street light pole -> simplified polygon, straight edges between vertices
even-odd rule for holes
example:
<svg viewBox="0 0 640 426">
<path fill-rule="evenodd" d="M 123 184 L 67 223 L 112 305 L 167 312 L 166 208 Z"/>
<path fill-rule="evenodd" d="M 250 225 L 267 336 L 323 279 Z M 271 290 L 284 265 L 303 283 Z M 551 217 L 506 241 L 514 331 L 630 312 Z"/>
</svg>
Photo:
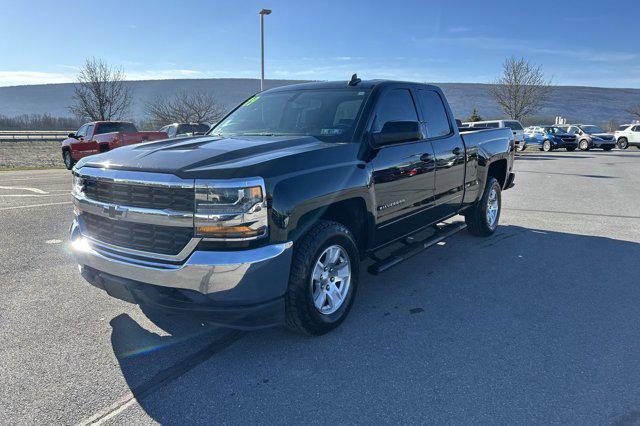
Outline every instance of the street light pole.
<svg viewBox="0 0 640 426">
<path fill-rule="evenodd" d="M 260 22 L 261 44 L 261 70 L 260 91 L 264 90 L 264 16 L 272 13 L 272 11 L 268 9 L 263 9 L 259 12 L 260 16 Z"/>
</svg>

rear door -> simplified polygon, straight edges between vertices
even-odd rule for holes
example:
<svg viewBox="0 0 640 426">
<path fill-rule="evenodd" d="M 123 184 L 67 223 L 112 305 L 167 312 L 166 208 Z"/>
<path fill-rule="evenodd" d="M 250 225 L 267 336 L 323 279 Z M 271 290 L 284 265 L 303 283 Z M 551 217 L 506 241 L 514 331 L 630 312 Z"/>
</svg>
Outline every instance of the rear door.
<svg viewBox="0 0 640 426">
<path fill-rule="evenodd" d="M 372 161 L 374 190 L 376 195 L 376 214 L 377 228 L 375 245 L 381 245 L 421 226 L 426 225 L 423 213 L 433 206 L 435 183 L 435 165 L 433 148 L 428 140 L 422 140 L 400 143 L 378 149 Z M 387 121 L 420 121 L 417 113 L 415 94 L 409 86 L 391 86 L 382 93 L 376 104 L 373 121 L 370 128 L 371 133 L 379 132 Z"/>
<path fill-rule="evenodd" d="M 457 212 L 463 202 L 465 171 L 466 163 L 464 142 L 460 135 L 454 132 L 449 123 L 450 123 L 443 100 L 437 92 L 430 90 L 420 90 L 421 103 L 427 126 L 427 131 L 430 136 L 436 159 L 435 190 L 435 207 L 433 214 L 437 217 L 433 220 L 444 218 Z"/>
</svg>

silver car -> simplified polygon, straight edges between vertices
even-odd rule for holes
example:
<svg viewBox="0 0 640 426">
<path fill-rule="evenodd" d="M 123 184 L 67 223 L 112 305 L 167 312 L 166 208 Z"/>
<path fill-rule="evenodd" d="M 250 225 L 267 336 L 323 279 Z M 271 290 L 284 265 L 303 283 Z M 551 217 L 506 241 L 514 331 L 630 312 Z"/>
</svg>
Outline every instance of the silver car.
<svg viewBox="0 0 640 426">
<path fill-rule="evenodd" d="M 568 134 L 576 135 L 579 149 L 585 151 L 593 148 L 597 148 L 609 151 L 613 149 L 616 145 L 616 141 L 613 135 L 596 125 L 574 124 L 570 125 L 557 126 L 566 130 Z"/>
</svg>

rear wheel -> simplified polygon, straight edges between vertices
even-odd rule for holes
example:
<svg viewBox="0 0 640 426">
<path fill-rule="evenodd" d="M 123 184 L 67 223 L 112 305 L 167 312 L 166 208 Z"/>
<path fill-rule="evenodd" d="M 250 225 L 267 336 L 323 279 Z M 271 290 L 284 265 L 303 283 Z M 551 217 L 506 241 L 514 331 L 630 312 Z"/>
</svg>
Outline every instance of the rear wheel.
<svg viewBox="0 0 640 426">
<path fill-rule="evenodd" d="M 585 151 L 589 149 L 589 144 L 587 140 L 583 139 L 584 140 L 580 140 L 579 145 L 580 150 Z"/>
<path fill-rule="evenodd" d="M 621 137 L 623 138 L 618 139 L 618 140 L 617 144 L 619 149 L 627 149 L 629 146 L 627 138 Z"/>
<path fill-rule="evenodd" d="M 517 145 L 516 150 L 517 148 L 517 151 L 521 152 L 525 150 L 526 148 L 526 146 L 524 142 L 521 142 L 521 143 Z"/>
<path fill-rule="evenodd" d="M 305 236 L 295 243 L 288 290 L 285 297 L 286 325 L 290 330 L 309 335 L 322 335 L 337 327 L 346 318 L 355 297 L 359 273 L 359 255 L 357 246 L 350 230 L 340 223 L 329 221 L 319 221 Z"/>
<path fill-rule="evenodd" d="M 488 236 L 494 233 L 498 225 L 501 211 L 501 187 L 497 179 L 491 177 L 488 181 L 483 194 L 481 198 L 470 210 L 465 213 L 465 221 L 469 231 L 472 235 L 481 236 Z"/>
<path fill-rule="evenodd" d="M 63 150 L 63 159 L 65 166 L 68 170 L 72 169 L 75 163 L 68 149 Z"/>
<path fill-rule="evenodd" d="M 543 148 L 542 146 L 543 151 L 548 152 L 552 150 L 552 146 L 550 141 L 549 140 L 545 140 L 543 143 Z"/>
</svg>

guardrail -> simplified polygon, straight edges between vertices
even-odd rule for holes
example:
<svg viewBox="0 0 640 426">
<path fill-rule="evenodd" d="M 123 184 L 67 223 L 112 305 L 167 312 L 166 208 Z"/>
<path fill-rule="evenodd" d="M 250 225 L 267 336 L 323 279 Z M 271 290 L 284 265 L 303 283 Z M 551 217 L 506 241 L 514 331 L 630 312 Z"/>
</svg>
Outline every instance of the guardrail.
<svg viewBox="0 0 640 426">
<path fill-rule="evenodd" d="M 50 141 L 60 142 L 65 139 L 66 139 L 68 134 L 74 132 L 69 130 L 64 131 L 56 130 L 0 130 L 0 142 L 52 142 Z"/>
</svg>

